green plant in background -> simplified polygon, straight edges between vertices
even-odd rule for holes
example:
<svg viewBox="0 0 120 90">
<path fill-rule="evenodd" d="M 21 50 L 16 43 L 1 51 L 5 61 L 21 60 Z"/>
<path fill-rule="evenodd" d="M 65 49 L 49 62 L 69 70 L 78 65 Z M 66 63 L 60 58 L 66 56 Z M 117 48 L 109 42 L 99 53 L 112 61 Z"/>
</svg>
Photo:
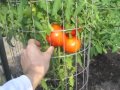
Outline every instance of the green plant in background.
<svg viewBox="0 0 120 90">
<path fill-rule="evenodd" d="M 77 32 L 77 36 L 82 39 L 85 43 L 81 43 L 87 48 L 89 41 L 90 36 L 90 32 L 92 33 L 91 46 L 91 58 L 99 54 L 107 53 L 107 50 L 112 50 L 113 52 L 117 52 L 120 48 L 120 18 L 120 1 L 118 0 L 94 0 L 93 2 L 89 0 L 55 0 L 46 2 L 46 0 L 38 0 L 38 2 L 37 3 L 33 3 L 27 0 L 20 0 L 20 2 L 17 6 L 11 3 L 4 4 L 0 4 L 1 9 L 0 10 L 0 32 L 3 36 L 7 36 L 7 39 L 10 44 L 11 37 L 18 38 L 25 44 L 29 38 L 34 38 L 40 41 L 41 43 L 42 49 L 43 51 L 49 46 L 46 40 L 46 34 L 49 34 L 51 31 L 51 23 L 55 22 L 61 25 L 65 24 L 64 25 L 65 31 L 63 32 L 69 32 L 71 31 L 66 29 L 74 29 L 76 26 L 76 22 L 78 28 L 80 27 L 82 28 L 82 32 Z M 81 68 L 85 68 L 83 65 L 82 61 L 83 55 L 79 53 L 72 55 L 67 54 L 59 47 L 55 49 L 54 53 L 54 57 L 56 57 L 57 58 L 52 58 L 51 63 L 50 71 L 48 73 L 45 79 L 42 81 L 41 86 L 46 90 L 56 89 L 57 90 L 64 90 L 66 85 L 65 86 L 65 82 L 67 82 L 70 90 L 73 90 L 74 84 L 75 82 L 74 75 L 76 71 L 76 67 L 75 63 L 77 62 L 78 64 Z M 70 55 L 68 56 L 63 56 L 65 55 Z M 53 79 L 53 82 L 52 81 L 51 79 Z M 59 57 L 62 56 L 64 57 Z"/>
</svg>

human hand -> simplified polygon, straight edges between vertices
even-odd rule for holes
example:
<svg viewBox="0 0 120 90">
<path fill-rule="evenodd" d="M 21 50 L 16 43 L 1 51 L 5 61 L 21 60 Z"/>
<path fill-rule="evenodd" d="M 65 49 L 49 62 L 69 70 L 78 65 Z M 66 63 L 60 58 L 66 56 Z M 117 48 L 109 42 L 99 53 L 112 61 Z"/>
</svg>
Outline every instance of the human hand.
<svg viewBox="0 0 120 90">
<path fill-rule="evenodd" d="M 28 44 L 26 48 L 26 49 L 23 50 L 23 52 L 21 56 L 21 63 L 24 74 L 26 74 L 30 79 L 32 83 L 34 89 L 36 88 L 42 78 L 44 77 L 48 70 L 51 56 L 53 52 L 54 48 L 54 47 L 51 46 L 51 48 L 50 46 L 46 52 L 41 52 L 40 49 L 40 43 L 37 41 L 33 39 L 30 39 L 28 42 Z"/>
</svg>

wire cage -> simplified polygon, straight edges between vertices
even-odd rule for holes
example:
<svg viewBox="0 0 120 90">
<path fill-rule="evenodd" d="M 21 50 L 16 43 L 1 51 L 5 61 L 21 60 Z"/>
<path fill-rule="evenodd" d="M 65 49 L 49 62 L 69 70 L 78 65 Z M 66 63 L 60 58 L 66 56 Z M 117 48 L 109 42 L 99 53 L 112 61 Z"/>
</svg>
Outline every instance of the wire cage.
<svg viewBox="0 0 120 90">
<path fill-rule="evenodd" d="M 71 5 L 75 8 L 71 8 L 72 9 L 78 9 L 79 1 L 80 0 L 71 1 L 73 0 L 68 1 L 69 4 L 70 5 L 65 6 L 66 2 L 63 0 L 46 0 L 40 1 L 42 0 L 34 1 L 29 1 L 19 0 L 21 1 L 16 0 L 12 1 L 13 0 L 7 0 L 7 4 L 9 12 L 7 13 L 12 13 L 10 17 L 10 19 L 14 22 L 11 22 L 11 28 L 10 26 L 6 26 L 7 33 L 7 37 L 4 41 L 5 49 L 7 54 L 8 64 L 8 65 L 10 69 L 11 78 L 19 77 L 22 73 L 22 71 L 19 60 L 20 60 L 20 56 L 22 48 L 26 45 L 28 38 L 32 38 L 36 39 L 40 41 L 42 46 L 46 46 L 41 49 L 45 50 L 50 46 L 48 42 L 44 39 L 46 34 L 50 33 L 50 29 L 46 30 L 46 28 L 49 28 L 50 23 L 55 22 L 59 23 L 63 28 L 62 32 L 67 33 L 72 31 L 73 29 L 77 31 L 75 37 L 81 38 L 81 49 L 78 51 L 74 53 L 67 53 L 59 47 L 55 48 L 55 51 L 52 58 L 51 59 L 50 69 L 44 80 L 42 81 L 41 86 L 42 88 L 48 90 L 48 89 L 69 90 L 67 89 L 74 90 L 87 90 L 87 86 L 89 73 L 90 51 L 91 37 L 91 33 L 90 29 L 88 29 L 79 24 L 78 25 L 78 20 L 77 11 L 73 18 L 68 15 L 64 12 L 73 13 L 68 9 L 72 6 L 68 6 Z M 25 27 L 20 26 L 16 27 L 15 20 L 16 20 L 14 14 L 16 14 L 14 10 L 18 10 L 18 14 L 22 13 L 21 14 L 21 16 L 19 19 L 24 17 L 24 15 L 21 11 L 26 9 L 26 12 L 30 10 L 30 18 L 29 22 L 30 22 L 29 26 L 24 28 Z M 45 28 L 41 28 L 38 21 L 37 21 L 36 17 L 38 17 L 40 22 L 46 25 L 47 26 Z M 79 33 L 77 30 L 79 29 L 82 28 L 84 32 Z M 43 13 L 43 17 L 45 15 L 44 20 L 40 19 L 42 18 L 41 14 Z M 14 33 L 15 37 L 11 39 L 9 39 Z M 39 11 L 38 16 L 36 16 L 36 11 Z M 67 23 L 71 24 L 72 25 L 67 26 Z M 40 12 L 39 10 L 44 10 Z M 5 43 L 7 41 L 9 44 Z M 46 4 L 44 5 L 42 6 L 42 4 Z M 66 7 L 66 11 L 64 10 Z M 57 14 L 59 15 L 61 16 L 57 16 Z M 21 21 L 21 22 L 25 24 L 25 23 Z M 39 6 L 40 4 L 42 7 Z M 20 16 L 15 15 L 18 17 Z M 53 9 L 51 8 L 54 7 Z M 12 29 L 12 34 L 11 32 Z M 25 7 L 26 4 L 26 8 Z M 71 23 L 72 20 L 72 24 Z"/>
<path fill-rule="evenodd" d="M 75 38 L 76 37 L 81 40 L 81 49 L 78 51 L 74 53 L 67 53 L 60 47 L 55 48 L 54 54 L 53 55 L 51 59 L 50 69 L 48 73 L 42 82 L 40 88 L 47 90 L 88 90 L 89 67 L 90 59 L 90 55 L 91 39 L 92 33 L 91 31 L 94 26 L 91 25 L 89 21 L 91 21 L 91 19 L 94 19 L 94 13 L 93 8 L 95 7 L 90 7 L 90 6 L 87 2 L 87 0 L 68 0 L 68 4 L 65 0 L 40 0 L 36 1 L 26 0 L 7 0 L 6 6 L 7 4 L 8 8 L 8 10 L 6 16 L 8 13 L 8 19 L 10 18 L 6 24 L 5 28 L 6 32 L 3 33 L 6 34 L 7 32 L 7 37 L 3 38 L 5 49 L 7 56 L 7 62 L 10 70 L 8 74 L 5 76 L 12 78 L 10 79 L 15 78 L 23 74 L 22 71 L 20 64 L 20 57 L 22 49 L 26 44 L 28 39 L 32 38 L 36 39 L 40 41 L 42 46 L 43 46 L 42 50 L 44 51 L 50 46 L 48 42 L 46 40 L 46 34 L 50 33 L 50 27 L 49 27 L 50 23 L 59 23 L 63 28 L 62 32 L 67 33 L 71 32 L 74 29 L 76 32 Z M 90 0 L 91 5 L 95 4 L 94 3 L 94 0 Z M 82 32 L 80 32 L 76 31 L 80 28 L 82 28 Z M 91 18 L 89 18 L 89 14 L 90 12 Z M 40 12 L 36 15 L 37 11 Z M 25 10 L 25 13 L 21 12 Z M 72 11 L 76 11 L 73 14 Z M 17 23 L 17 18 L 19 23 Z M 22 23 L 24 25 L 21 25 L 21 21 Z M 44 11 L 39 11 L 42 10 Z M 9 21 L 11 20 L 12 22 Z M 27 21 L 29 22 L 24 22 Z M 48 27 L 49 29 L 47 30 Z"/>
</svg>

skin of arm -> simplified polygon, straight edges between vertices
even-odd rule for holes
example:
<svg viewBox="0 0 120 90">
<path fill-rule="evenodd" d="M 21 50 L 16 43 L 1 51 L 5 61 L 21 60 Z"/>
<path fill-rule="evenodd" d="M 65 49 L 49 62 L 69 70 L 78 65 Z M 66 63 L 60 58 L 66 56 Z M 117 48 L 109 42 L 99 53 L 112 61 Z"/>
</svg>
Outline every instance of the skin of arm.
<svg viewBox="0 0 120 90">
<path fill-rule="evenodd" d="M 47 72 L 49 68 L 50 59 L 52 54 L 54 50 L 54 47 L 50 46 L 46 51 L 47 52 L 44 52 L 40 51 L 40 44 L 37 40 L 31 39 L 28 41 L 28 43 L 27 47 L 23 50 L 21 57 L 21 63 L 24 74 L 29 78 L 32 84 L 34 90 L 43 78 Z"/>
</svg>

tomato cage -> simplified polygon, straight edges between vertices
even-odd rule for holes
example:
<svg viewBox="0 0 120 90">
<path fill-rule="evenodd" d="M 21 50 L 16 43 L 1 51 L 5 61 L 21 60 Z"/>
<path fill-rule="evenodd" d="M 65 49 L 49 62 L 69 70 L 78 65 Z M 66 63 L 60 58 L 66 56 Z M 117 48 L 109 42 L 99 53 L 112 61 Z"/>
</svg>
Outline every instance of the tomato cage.
<svg viewBox="0 0 120 90">
<path fill-rule="evenodd" d="M 3 33 L 1 34 L 5 36 L 6 37 L 1 37 L 0 40 L 0 51 L 1 62 L 3 67 L 4 73 L 6 80 L 9 80 L 18 77 L 23 74 L 20 63 L 20 57 L 23 47 L 26 47 L 27 43 L 27 41 L 31 38 L 38 40 L 41 44 L 41 51 L 46 51 L 46 49 L 53 43 L 49 43 L 46 39 L 46 36 L 51 34 L 49 33 L 61 32 L 65 34 L 69 39 L 75 38 L 75 40 L 80 40 L 79 45 L 80 43 L 80 49 L 74 52 L 69 52 L 69 50 L 76 48 L 77 46 L 68 49 L 68 52 L 64 48 L 60 46 L 56 47 L 55 48 L 50 64 L 50 68 L 47 74 L 40 84 L 39 89 L 48 90 L 54 90 L 52 89 L 59 90 L 87 90 L 88 88 L 89 68 L 90 58 L 91 36 L 91 32 L 92 26 L 89 21 L 94 17 L 93 10 L 84 0 L 40 0 L 36 1 L 24 0 L 6 0 L 8 1 L 4 2 L 6 7 L 3 6 L 3 10 L 5 7 L 6 13 L 4 11 L 4 15 L 6 15 L 7 19 L 5 23 L 5 29 Z M 61 30 L 55 31 L 52 26 L 53 24 L 57 25 L 56 24 L 61 26 Z M 63 36 L 63 38 L 64 46 L 67 42 Z M 90 20 L 88 19 L 89 17 L 88 13 L 92 14 Z M 95 2 L 91 1 L 91 5 Z M 69 45 L 65 47 L 69 47 Z"/>
</svg>

